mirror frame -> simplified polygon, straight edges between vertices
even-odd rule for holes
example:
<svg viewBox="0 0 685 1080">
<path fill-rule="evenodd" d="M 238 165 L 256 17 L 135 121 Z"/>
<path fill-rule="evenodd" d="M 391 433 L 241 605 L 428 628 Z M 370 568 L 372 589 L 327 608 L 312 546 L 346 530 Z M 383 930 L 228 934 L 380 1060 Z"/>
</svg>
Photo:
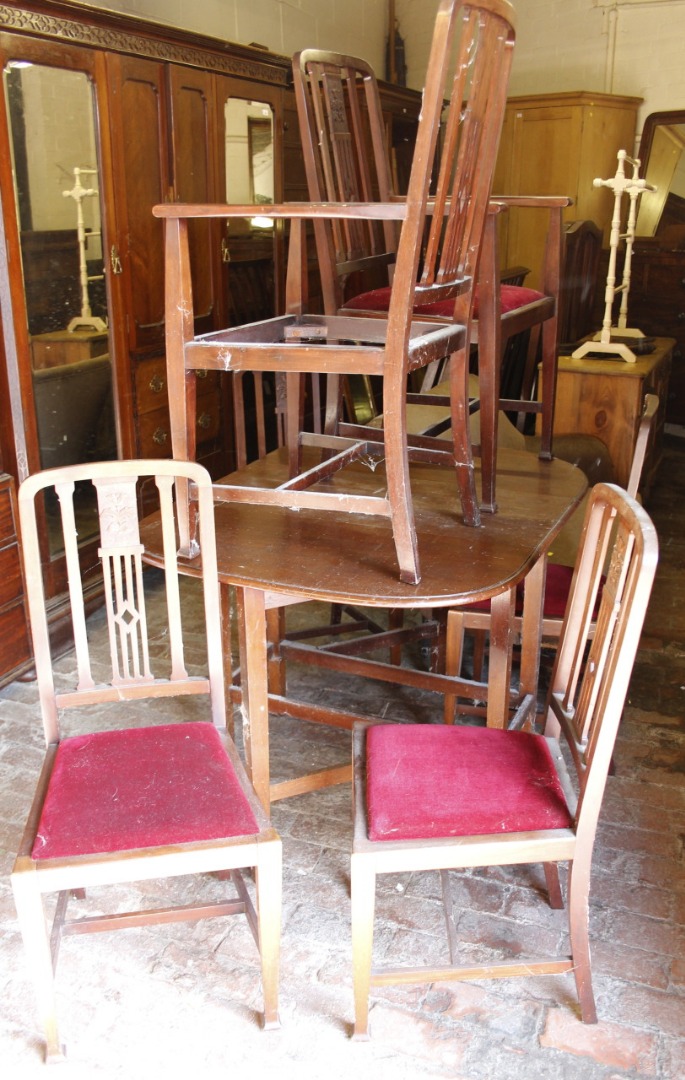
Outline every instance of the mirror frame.
<svg viewBox="0 0 685 1080">
<path fill-rule="evenodd" d="M 645 119 L 643 126 L 638 154 L 640 162 L 640 174 L 643 178 L 647 176 L 650 156 L 652 150 L 656 132 L 659 127 L 681 124 L 685 125 L 685 109 L 678 110 L 667 110 L 651 113 Z M 660 237 L 642 234 L 638 232 L 635 237 L 635 243 L 638 245 L 647 243 L 652 244 L 661 243 Z"/>
<path fill-rule="evenodd" d="M 681 110 L 670 110 L 648 114 L 644 122 L 638 154 L 641 164 L 641 175 L 645 177 L 656 128 L 661 125 L 685 124 L 685 109 Z"/>
</svg>

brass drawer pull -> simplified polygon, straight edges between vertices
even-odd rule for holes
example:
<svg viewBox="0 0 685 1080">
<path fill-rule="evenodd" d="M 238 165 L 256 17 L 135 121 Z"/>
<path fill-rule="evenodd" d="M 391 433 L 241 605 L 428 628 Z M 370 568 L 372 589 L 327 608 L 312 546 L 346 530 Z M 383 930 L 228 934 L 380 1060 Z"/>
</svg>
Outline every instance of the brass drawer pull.
<svg viewBox="0 0 685 1080">
<path fill-rule="evenodd" d="M 165 387 L 165 380 L 157 373 L 149 380 L 149 388 L 154 393 L 159 393 L 163 391 Z"/>
<path fill-rule="evenodd" d="M 209 373 L 207 369 L 196 369 L 196 377 L 199 379 L 206 379 Z"/>
<path fill-rule="evenodd" d="M 197 426 L 202 429 L 207 429 L 210 427 L 212 420 L 210 413 L 202 413 L 197 420 Z"/>
<path fill-rule="evenodd" d="M 152 433 L 152 441 L 156 444 L 161 446 L 165 444 L 168 438 L 168 433 L 163 427 L 159 427 Z"/>
</svg>

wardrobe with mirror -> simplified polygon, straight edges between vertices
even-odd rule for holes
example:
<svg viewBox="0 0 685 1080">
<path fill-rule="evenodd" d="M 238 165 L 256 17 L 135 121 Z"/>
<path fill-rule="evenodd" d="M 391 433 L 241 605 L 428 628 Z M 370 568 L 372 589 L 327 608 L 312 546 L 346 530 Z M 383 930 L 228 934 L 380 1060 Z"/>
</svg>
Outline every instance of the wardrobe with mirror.
<svg viewBox="0 0 685 1080">
<path fill-rule="evenodd" d="M 63 0 L 29 0 L 0 6 L 0 59 L 3 99 L 0 114 L 0 471 L 7 500 L 7 536 L 0 537 L 0 575 L 14 582 L 7 596 L 0 592 L 0 682 L 6 681 L 29 663 L 13 497 L 21 478 L 43 467 L 109 457 L 163 457 L 171 454 L 164 344 L 163 226 L 150 209 L 163 201 L 255 203 L 255 214 L 241 222 L 195 222 L 190 245 L 198 332 L 258 319 L 281 310 L 287 236 L 258 215 L 260 204 L 307 197 L 289 60 L 256 46 L 235 45 Z M 198 457 L 215 477 L 228 473 L 233 461 L 230 376 L 198 373 Z M 383 87 L 389 141 L 400 175 L 407 171 L 421 95 L 395 87 Z M 66 601 L 66 571 L 53 523 L 57 507 L 45 504 L 42 535 L 54 634 L 59 635 Z M 84 496 L 78 509 L 83 565 L 91 563 L 94 508 Z M 316 266 L 311 263 L 311 302 L 316 304 Z M 99 583 L 92 581 L 92 605 L 99 604 Z M 9 650 L 8 638 L 25 643 Z"/>
</svg>

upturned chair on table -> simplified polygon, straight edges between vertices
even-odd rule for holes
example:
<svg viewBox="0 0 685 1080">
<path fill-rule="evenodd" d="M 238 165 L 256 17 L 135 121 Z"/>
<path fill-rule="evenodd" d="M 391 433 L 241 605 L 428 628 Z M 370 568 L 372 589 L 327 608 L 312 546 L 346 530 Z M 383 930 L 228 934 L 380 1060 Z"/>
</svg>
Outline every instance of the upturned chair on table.
<svg viewBox="0 0 685 1080">
<path fill-rule="evenodd" d="M 28 477 L 19 489 L 21 534 L 40 703 L 47 753 L 12 876 L 17 912 L 46 1037 L 48 1061 L 63 1057 L 56 1016 L 54 973 L 61 936 L 245 912 L 261 958 L 265 1027 L 278 1026 L 278 985 L 281 891 L 281 842 L 261 808 L 226 730 L 219 602 L 211 479 L 202 466 L 172 461 L 113 461 L 51 470 Z M 85 888 L 213 872 L 232 879 L 235 895 L 169 907 L 97 915 L 87 907 L 81 917 L 66 919 L 70 894 L 85 899 Z M 44 595 L 36 504 L 45 492 L 50 496 L 50 527 L 60 531 L 65 551 L 76 655 L 73 682 L 61 663 L 59 675 L 54 670 Z M 195 486 L 201 556 L 191 569 L 202 574 L 202 614 L 193 628 L 182 625 L 182 584 L 179 577 L 174 496 L 181 482 Z M 97 498 L 100 530 L 99 574 L 106 604 L 99 628 L 86 621 L 84 586 L 92 592 L 99 569 L 79 566 L 77 511 L 87 493 Z M 143 573 L 144 548 L 138 527 L 137 488 L 154 476 L 161 504 L 164 588 L 160 588 L 159 575 Z M 45 893 L 58 893 L 52 932 L 47 930 L 42 898 Z M 256 896 L 254 903 L 240 868 L 255 868 Z M 61 733 L 62 712 L 70 710 L 69 735 Z M 154 703 L 157 699 L 161 723 L 153 725 Z M 154 607 L 145 593 L 156 584 Z M 118 708 L 125 726 L 114 727 Z M 98 708 L 88 724 L 88 706 Z"/>
<path fill-rule="evenodd" d="M 592 491 L 548 698 L 545 735 L 480 727 L 401 724 L 359 725 L 354 733 L 355 818 L 351 876 L 352 927 L 356 1037 L 368 1038 L 369 992 L 373 986 L 574 972 L 583 1022 L 596 1023 L 588 938 L 589 892 L 593 846 L 609 767 L 656 566 L 658 548 L 655 530 L 643 508 L 618 488 L 600 483 Z M 569 956 L 500 959 L 484 944 L 477 959 L 460 965 L 448 870 L 542 862 L 552 908 L 563 907 L 557 863 L 569 863 L 567 894 L 570 936 Z M 449 943 L 449 965 L 372 967 L 376 874 L 440 870 Z M 600 595 L 601 570 L 610 551 L 609 571 Z M 589 626 L 595 619 L 597 627 L 585 662 Z"/>
<path fill-rule="evenodd" d="M 288 386 L 287 438 L 291 479 L 277 489 L 215 484 L 215 498 L 298 508 L 315 508 L 387 516 L 391 521 L 401 579 L 414 584 L 421 578 L 409 470 L 409 458 L 454 468 L 465 524 L 475 526 L 480 521 L 468 427 L 467 363 L 475 284 L 514 43 L 514 12 L 507 0 L 480 0 L 474 3 L 440 0 L 438 8 L 407 199 L 397 202 L 287 204 L 260 207 L 260 214 L 291 221 L 286 316 L 195 337 L 187 236 L 189 219 L 208 217 L 244 217 L 252 212 L 244 206 L 157 206 L 153 213 L 166 219 L 167 360 L 174 457 L 184 459 L 195 457 L 193 387 L 185 372 L 198 368 L 232 371 L 247 369 L 286 372 Z M 303 311 L 306 220 L 401 222 L 393 289 L 387 320 L 332 314 L 310 315 Z M 330 428 L 321 436 L 303 433 L 300 412 L 301 376 L 308 372 L 383 376 L 383 430 L 365 430 L 343 439 Z M 406 428 L 406 387 L 409 374 L 449 355 L 452 445 L 417 438 L 409 441 Z M 363 495 L 322 484 L 354 460 L 385 459 L 386 495 Z M 441 324 L 413 320 L 413 308 L 420 297 L 422 303 L 450 300 L 455 320 Z M 449 99 L 434 195 L 430 192 L 445 97 Z M 182 549 L 192 551 L 192 534 L 182 536 Z"/>
<path fill-rule="evenodd" d="M 562 254 L 562 209 L 570 204 L 569 198 L 545 196 L 510 197 L 495 195 L 489 207 L 480 259 L 479 282 L 474 292 L 470 339 L 478 347 L 482 421 L 481 430 L 482 510 L 495 510 L 496 409 L 541 414 L 540 457 L 551 457 L 557 357 L 557 324 Z M 360 58 L 308 48 L 293 57 L 293 76 L 309 194 L 313 202 L 403 201 L 395 192 L 379 93 L 374 71 Z M 314 229 L 326 312 L 362 316 L 388 314 L 398 251 L 395 222 L 315 220 Z M 497 237 L 499 214 L 511 206 L 548 213 L 549 219 L 540 290 L 500 281 Z M 520 400 L 500 396 L 500 370 L 508 341 L 521 333 L 530 335 Z M 431 297 L 419 291 L 414 297 L 414 317 L 443 323 L 455 319 L 454 299 Z M 540 331 L 542 335 L 543 396 L 539 402 L 533 392 Z M 435 385 L 438 364 L 426 368 L 422 391 Z M 338 415 L 335 393 L 328 397 L 329 424 Z M 410 393 L 409 401 L 436 404 L 436 399 Z M 373 287 L 359 293 L 360 281 L 370 281 Z M 353 431 L 343 424 L 341 432 Z"/>
</svg>

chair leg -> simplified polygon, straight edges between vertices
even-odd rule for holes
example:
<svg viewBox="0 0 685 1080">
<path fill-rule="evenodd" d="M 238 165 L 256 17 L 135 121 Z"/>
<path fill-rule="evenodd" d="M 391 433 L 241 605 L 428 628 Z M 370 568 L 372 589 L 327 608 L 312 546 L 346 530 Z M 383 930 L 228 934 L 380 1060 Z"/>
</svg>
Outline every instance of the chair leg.
<svg viewBox="0 0 685 1080">
<path fill-rule="evenodd" d="M 280 651 L 280 644 L 285 635 L 285 612 L 283 608 L 268 609 L 266 613 L 267 639 L 269 648 L 268 671 L 268 683 L 270 693 L 281 696 L 286 696 L 286 665 Z"/>
<path fill-rule="evenodd" d="M 369 998 L 372 956 L 375 903 L 375 873 L 369 859 L 354 853 L 351 857 L 351 912 L 352 934 L 353 976 L 355 1017 L 353 1038 L 358 1041 L 368 1040 Z"/>
<path fill-rule="evenodd" d="M 480 682 L 484 682 L 484 673 L 485 657 L 487 638 L 487 631 L 482 629 L 473 629 L 471 632 L 473 640 L 473 679 Z"/>
<path fill-rule="evenodd" d="M 458 610 L 449 610 L 447 618 L 447 627 L 445 653 L 445 674 L 454 677 L 459 677 L 462 663 L 464 635 L 463 622 L 463 613 Z M 443 719 L 444 723 L 450 725 L 455 722 L 456 695 L 445 693 Z"/>
<path fill-rule="evenodd" d="M 463 349 L 451 356 L 449 366 L 451 423 L 454 459 L 464 522 L 466 526 L 475 527 L 480 526 L 480 505 L 476 491 L 475 474 L 469 424 L 468 369 L 467 351 Z"/>
<path fill-rule="evenodd" d="M 440 870 L 442 896 L 451 964 L 456 965 L 458 961 L 458 946 L 452 891 L 450 886 L 449 873 L 446 869 Z"/>
<path fill-rule="evenodd" d="M 279 988 L 282 888 L 282 846 L 279 839 L 261 845 L 256 877 L 263 998 L 264 1004 L 264 1016 L 263 1025 L 265 1029 L 275 1029 L 281 1026 L 278 1007 Z"/>
<path fill-rule="evenodd" d="M 54 988 L 54 973 L 51 950 L 42 897 L 31 880 L 35 875 L 31 872 L 14 872 L 11 877 L 17 913 L 31 976 L 36 993 L 39 1015 L 45 1033 L 46 1045 L 45 1059 L 47 1063 L 56 1063 L 65 1059 L 65 1048 L 60 1042 L 58 1029 Z"/>
<path fill-rule="evenodd" d="M 394 608 L 389 610 L 388 615 L 388 626 L 389 630 L 398 630 L 402 629 L 404 620 L 404 610 L 400 608 Z M 400 667 L 402 660 L 402 645 L 394 644 L 389 651 L 389 661 L 392 665 Z"/>
<path fill-rule="evenodd" d="M 543 865 L 548 893 L 549 902 L 551 909 L 563 909 L 564 903 L 560 883 L 558 871 L 558 867 L 556 863 L 544 863 Z"/>
<path fill-rule="evenodd" d="M 233 683 L 233 662 L 232 629 L 233 622 L 232 597 L 230 587 L 224 583 L 220 583 L 221 625 L 224 684 L 228 689 Z M 235 724 L 233 707 L 229 704 L 226 713 L 227 729 L 231 739 L 235 739 Z"/>
<path fill-rule="evenodd" d="M 597 1015 L 592 983 L 589 938 L 589 904 L 590 860 L 585 858 L 582 862 L 575 859 L 569 867 L 568 899 L 570 939 L 574 973 L 582 1021 L 589 1024 L 597 1023 Z"/>
<path fill-rule="evenodd" d="M 419 584 L 421 576 L 418 555 L 415 523 L 408 464 L 408 448 L 406 426 L 405 380 L 389 373 L 384 380 L 384 418 L 385 458 L 388 498 L 393 535 L 400 572 L 400 579 L 409 584 Z"/>
<path fill-rule="evenodd" d="M 479 306 L 478 363 L 480 398 L 481 448 L 481 507 L 484 512 L 495 513 L 497 508 L 496 499 L 496 472 L 497 434 L 503 345 L 501 335 L 500 291 L 497 268 L 497 226 L 494 215 L 487 215 L 482 247 L 479 284 Z"/>
<path fill-rule="evenodd" d="M 539 457 L 549 461 L 552 457 L 552 447 L 554 412 L 556 390 L 558 355 L 557 330 L 557 317 L 546 321 L 542 328 L 542 358 L 541 362 L 542 380 L 542 406 L 541 437 Z"/>
</svg>

